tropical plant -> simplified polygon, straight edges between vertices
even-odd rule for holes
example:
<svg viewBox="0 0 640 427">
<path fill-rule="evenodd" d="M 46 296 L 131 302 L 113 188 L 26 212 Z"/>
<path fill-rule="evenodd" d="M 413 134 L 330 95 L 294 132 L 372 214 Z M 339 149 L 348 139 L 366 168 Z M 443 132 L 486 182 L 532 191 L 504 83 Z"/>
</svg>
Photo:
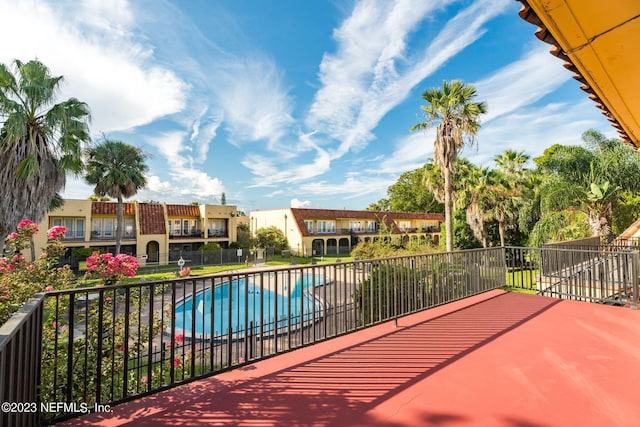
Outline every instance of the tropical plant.
<svg viewBox="0 0 640 427">
<path fill-rule="evenodd" d="M 68 266 L 58 267 L 59 258 L 65 251 L 62 241 L 67 230 L 65 227 L 55 226 L 47 231 L 48 242 L 47 246 L 40 257 L 29 263 L 20 253 L 21 250 L 28 248 L 33 237 L 38 231 L 36 224 L 29 220 L 21 220 L 14 233 L 9 234 L 8 241 L 9 245 L 15 254 L 8 257 L 0 257 L 0 324 L 2 324 L 29 299 L 33 297 L 35 293 L 57 289 L 63 289 L 69 287 L 73 278 L 73 273 Z"/>
<path fill-rule="evenodd" d="M 494 157 L 494 161 L 499 169 L 509 176 L 522 176 L 526 170 L 525 164 L 530 160 L 530 156 L 524 153 L 524 151 L 518 151 L 511 149 L 507 149 L 501 154 L 499 154 Z"/>
<path fill-rule="evenodd" d="M 123 199 L 131 197 L 147 185 L 145 174 L 148 168 L 145 162 L 147 157 L 140 148 L 135 147 L 120 141 L 105 140 L 103 142 L 87 151 L 86 182 L 95 186 L 94 191 L 99 196 L 107 195 L 117 199 L 117 224 L 115 236 L 116 245 L 115 252 L 117 256 L 120 252 L 123 231 L 124 205 Z"/>
<path fill-rule="evenodd" d="M 269 226 L 271 227 L 261 228 L 256 231 L 256 236 L 255 241 L 256 247 L 263 248 L 272 248 L 281 250 L 286 249 L 289 247 L 288 240 L 282 231 L 275 226 Z"/>
<path fill-rule="evenodd" d="M 124 254 L 115 255 L 111 253 L 101 253 L 96 251 L 86 259 L 87 273 L 87 277 L 98 276 L 102 279 L 105 285 L 113 285 L 125 277 L 134 277 L 139 266 L 136 257 Z"/>
<path fill-rule="evenodd" d="M 607 239 L 611 229 L 611 217 L 616 203 L 623 191 L 634 192 L 640 190 L 640 159 L 632 149 L 616 139 L 609 140 L 597 131 L 589 130 L 583 134 L 584 146 L 567 146 L 555 145 L 546 150 L 543 155 L 535 160 L 546 177 L 541 186 L 541 224 L 554 224 L 554 221 L 543 221 L 546 216 L 563 211 L 572 210 L 581 212 L 592 235 Z M 553 236 L 553 230 L 549 229 L 549 237 Z"/>
<path fill-rule="evenodd" d="M 24 63 L 16 59 L 13 63 L 13 72 L 6 64 L 0 64 L 0 165 L 0 183 L 0 246 L 13 226 L 22 218 L 30 218 L 36 222 L 40 221 L 59 191 L 64 187 L 67 173 L 79 174 L 83 171 L 82 151 L 90 141 L 88 126 L 90 115 L 88 105 L 74 98 L 55 104 L 57 92 L 63 81 L 62 76 L 52 76 L 49 69 L 39 61 L 35 60 Z"/>
<path fill-rule="evenodd" d="M 420 168 L 401 174 L 395 183 L 388 187 L 387 191 L 390 210 L 396 212 L 415 212 L 444 213 L 444 208 L 442 203 L 438 201 L 431 188 L 425 185 L 425 169 L 429 164 Z"/>
<path fill-rule="evenodd" d="M 444 194 L 446 237 L 446 251 L 453 251 L 453 187 L 452 176 L 455 171 L 455 164 L 459 152 L 464 145 L 473 143 L 480 126 L 479 116 L 486 112 L 486 104 L 482 102 L 474 102 L 473 100 L 477 95 L 475 87 L 458 80 L 449 82 L 443 81 L 443 88 L 434 88 L 426 90 L 421 97 L 428 103 L 421 107 L 426 120 L 413 126 L 410 131 L 429 128 L 437 124 L 434 146 L 434 159 L 441 171 L 444 181 Z"/>
</svg>

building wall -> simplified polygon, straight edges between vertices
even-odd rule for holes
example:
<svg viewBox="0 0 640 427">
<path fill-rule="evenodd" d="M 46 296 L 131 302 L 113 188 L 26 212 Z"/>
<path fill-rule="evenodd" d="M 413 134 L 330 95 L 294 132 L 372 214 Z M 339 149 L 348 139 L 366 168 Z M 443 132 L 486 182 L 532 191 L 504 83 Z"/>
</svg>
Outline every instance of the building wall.
<svg viewBox="0 0 640 427">
<path fill-rule="evenodd" d="M 171 244 L 182 243 L 190 243 L 203 244 L 207 242 L 215 242 L 227 244 L 237 241 L 237 225 L 238 221 L 236 205 L 214 205 L 204 204 L 199 206 L 197 210 L 200 214 L 199 220 L 202 230 L 206 230 L 208 219 L 217 219 L 226 221 L 227 235 L 223 237 L 207 237 L 206 231 L 201 238 L 169 238 L 170 227 L 166 227 L 166 233 L 156 233 L 142 234 L 141 231 L 144 219 L 140 217 L 139 202 L 135 202 L 135 214 L 124 216 L 130 218 L 134 220 L 135 228 L 135 239 L 122 239 L 122 246 L 133 246 L 133 249 L 141 264 L 154 263 L 167 264 Z M 37 257 L 47 245 L 47 230 L 52 227 L 54 218 L 82 218 L 84 222 L 84 237 L 80 239 L 64 239 L 64 246 L 71 249 L 81 247 L 96 247 L 111 248 L 115 246 L 115 234 L 113 239 L 92 240 L 92 220 L 96 218 L 116 218 L 115 214 L 111 215 L 107 213 L 92 214 L 92 203 L 115 203 L 113 202 L 94 202 L 90 200 L 83 200 L 67 199 L 62 207 L 47 213 L 39 225 L 39 232 L 34 239 Z M 157 242 L 158 252 L 157 261 L 150 258 L 148 251 L 150 242 Z M 168 219 L 166 206 L 163 207 L 164 222 L 168 225 Z M 29 257 L 29 251 L 25 251 L 25 256 Z"/>
<path fill-rule="evenodd" d="M 250 213 L 249 218 L 250 229 L 253 237 L 259 229 L 274 226 L 283 232 L 289 243 L 289 247 L 295 255 L 303 253 L 304 247 L 303 237 L 296 223 L 294 216 L 289 208 L 283 208 L 279 209 L 275 209 L 254 211 Z"/>
<path fill-rule="evenodd" d="M 366 211 L 338 211 L 326 210 L 281 208 L 277 209 L 251 211 L 250 216 L 250 228 L 253 236 L 258 229 L 274 226 L 282 231 L 288 239 L 290 249 L 293 254 L 303 256 L 319 256 L 327 254 L 345 253 L 345 247 L 348 243 L 349 249 L 358 241 L 374 240 L 380 238 L 379 229 L 388 228 L 391 233 L 389 237 L 397 243 L 404 239 L 419 239 L 429 235 L 437 242 L 440 237 L 440 225 L 444 219 L 441 215 L 427 214 L 387 213 L 378 213 L 379 218 L 375 218 L 374 213 Z M 309 233 L 303 220 L 312 220 L 316 228 L 317 221 L 328 220 L 336 221 L 336 231 L 331 233 L 320 233 L 314 228 L 313 233 Z M 379 224 L 386 220 L 386 225 L 378 226 L 374 232 L 362 232 L 352 233 L 350 230 L 352 221 L 375 221 Z M 328 246 L 332 249 L 327 252 Z"/>
</svg>

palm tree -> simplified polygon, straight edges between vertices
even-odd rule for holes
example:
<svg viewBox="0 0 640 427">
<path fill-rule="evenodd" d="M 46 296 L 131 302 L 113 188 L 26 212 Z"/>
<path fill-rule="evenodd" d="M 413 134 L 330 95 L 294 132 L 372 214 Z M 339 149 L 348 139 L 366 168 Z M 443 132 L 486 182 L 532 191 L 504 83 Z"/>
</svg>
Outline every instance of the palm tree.
<svg viewBox="0 0 640 427">
<path fill-rule="evenodd" d="M 455 171 L 455 163 L 459 152 L 466 143 L 472 144 L 480 126 L 479 116 L 486 112 L 486 103 L 473 101 L 477 92 L 473 85 L 465 84 L 461 81 L 455 80 L 450 82 L 444 81 L 442 89 L 436 88 L 429 89 L 423 93 L 422 98 L 428 103 L 421 107 L 426 120 L 413 126 L 410 131 L 429 128 L 437 123 L 436 138 L 434 142 L 434 161 L 440 168 L 444 181 L 444 194 L 446 234 L 446 251 L 453 251 L 453 187 L 452 176 Z"/>
<path fill-rule="evenodd" d="M 495 156 L 494 161 L 500 170 L 510 175 L 521 177 L 526 169 L 525 166 L 526 163 L 531 157 L 523 152 L 525 151 L 518 151 L 511 149 L 507 149 L 501 154 Z"/>
<path fill-rule="evenodd" d="M 491 210 L 490 217 L 498 222 L 498 227 L 501 245 L 505 246 L 505 236 L 507 227 L 515 222 L 518 216 L 518 213 L 523 204 L 523 200 L 522 196 L 526 186 L 526 181 L 529 177 L 530 170 L 524 167 L 531 157 L 523 152 L 511 149 L 507 149 L 501 154 L 495 156 L 494 161 L 499 168 L 492 171 L 491 178 L 492 183 L 491 190 L 494 196 L 494 205 Z"/>
<path fill-rule="evenodd" d="M 135 147 L 120 141 L 105 140 L 100 144 L 87 150 L 86 182 L 95 186 L 94 193 L 99 196 L 109 196 L 117 199 L 118 205 L 117 209 L 116 246 L 116 254 L 120 253 L 123 228 L 123 199 L 131 197 L 147 185 L 145 174 L 148 168 L 145 162 L 147 157 L 140 148 Z"/>
<path fill-rule="evenodd" d="M 500 170 L 492 170 L 489 179 L 490 184 L 488 189 L 492 196 L 492 204 L 488 213 L 489 218 L 498 222 L 498 228 L 501 246 L 505 247 L 505 238 L 507 227 L 513 224 L 518 216 L 518 212 L 522 204 L 522 198 L 524 183 L 523 179 L 517 180 Z"/>
<path fill-rule="evenodd" d="M 488 234 L 486 228 L 486 223 L 489 218 L 489 209 L 494 205 L 493 192 L 491 191 L 490 172 L 488 168 L 482 168 L 471 165 L 463 168 L 464 172 L 460 173 L 456 172 L 457 181 L 459 181 L 461 189 L 458 193 L 458 202 L 461 208 L 465 208 L 467 222 L 477 240 L 486 248 Z"/>
<path fill-rule="evenodd" d="M 46 66 L 36 60 L 25 63 L 15 59 L 12 72 L 6 64 L 0 64 L 0 165 L 0 231 L 0 243 L 19 221 L 25 218 L 39 222 L 50 206 L 57 193 L 64 188 L 66 173 L 81 174 L 83 168 L 82 151 L 90 141 L 88 126 L 90 115 L 88 105 L 74 98 L 55 104 L 56 93 L 63 80 L 62 76 L 54 77 Z"/>
</svg>

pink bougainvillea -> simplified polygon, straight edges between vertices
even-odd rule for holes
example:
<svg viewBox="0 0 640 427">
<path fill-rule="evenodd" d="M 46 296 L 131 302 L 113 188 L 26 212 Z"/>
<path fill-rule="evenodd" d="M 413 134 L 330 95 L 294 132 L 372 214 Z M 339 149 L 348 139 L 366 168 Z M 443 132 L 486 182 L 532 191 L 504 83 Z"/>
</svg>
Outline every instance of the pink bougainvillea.
<svg viewBox="0 0 640 427">
<path fill-rule="evenodd" d="M 176 344 L 180 344 L 184 342 L 184 335 L 180 334 L 176 334 L 174 339 Z"/>
<path fill-rule="evenodd" d="M 95 250 L 86 260 L 87 272 L 90 275 L 99 275 L 107 285 L 114 284 L 120 279 L 124 277 L 132 277 L 136 275 L 139 264 L 136 258 L 132 256 L 124 254 L 114 255 L 110 253 L 101 254 Z"/>
<path fill-rule="evenodd" d="M 17 227 L 18 231 L 24 230 L 33 233 L 31 234 L 36 234 L 38 230 L 38 226 L 32 221 L 28 219 L 23 219 L 18 223 Z"/>
<path fill-rule="evenodd" d="M 54 226 L 47 231 L 47 236 L 49 240 L 54 240 L 59 238 L 62 239 L 64 238 L 67 231 L 68 231 L 67 227 L 61 226 Z"/>
</svg>

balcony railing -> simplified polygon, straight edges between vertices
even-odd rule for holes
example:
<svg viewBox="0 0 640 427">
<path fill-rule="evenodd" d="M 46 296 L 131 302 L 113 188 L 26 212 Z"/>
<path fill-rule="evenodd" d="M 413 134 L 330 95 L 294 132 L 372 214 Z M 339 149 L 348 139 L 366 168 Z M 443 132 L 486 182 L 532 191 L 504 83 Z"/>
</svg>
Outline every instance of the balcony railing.
<svg viewBox="0 0 640 427">
<path fill-rule="evenodd" d="M 188 232 L 180 231 L 170 231 L 169 236 L 169 237 L 173 239 L 184 238 L 203 238 L 203 232 L 199 230 L 194 230 L 190 231 L 186 231 Z"/>
<path fill-rule="evenodd" d="M 115 233 L 107 235 L 97 232 L 91 232 L 91 241 L 115 241 L 116 237 Z M 135 233 L 128 232 L 122 234 L 122 240 L 134 240 L 137 238 Z M 66 237 L 65 240 L 69 240 Z"/>
<path fill-rule="evenodd" d="M 507 285 L 536 290 L 551 296 L 571 297 L 570 292 L 580 296 L 579 286 L 612 282 L 632 306 L 637 305 L 639 252 L 603 252 L 599 258 L 570 257 L 571 250 L 561 250 L 569 260 L 581 258 L 580 264 L 552 261 L 552 265 L 565 267 L 547 276 L 545 263 L 552 259 L 548 249 L 510 248 L 490 248 L 449 253 L 428 254 L 322 265 L 284 267 L 275 270 L 201 276 L 193 278 L 51 292 L 44 295 L 44 311 L 42 301 L 28 309 L 36 321 L 16 323 L 17 332 L 1 332 L 10 337 L 18 337 L 17 354 L 10 356 L 3 338 L 0 344 L 3 401 L 20 398 L 35 402 L 62 402 L 69 405 L 40 415 L 43 422 L 53 422 L 77 415 L 69 411 L 73 404 L 115 404 L 218 372 L 449 302 Z M 573 279 L 578 268 L 596 271 L 619 269 L 617 274 L 606 276 L 595 274 L 601 282 L 581 282 Z M 3 425 L 33 425 L 29 420 L 21 421 L 2 414 Z M 5 384 L 16 385 L 31 392 L 25 395 L 10 394 Z M 41 363 L 25 374 L 24 362 L 35 358 Z M 603 260 L 615 259 L 614 254 L 620 257 L 602 268 Z M 8 375 L 14 375 L 13 383 L 4 382 Z"/>
<path fill-rule="evenodd" d="M 227 238 L 229 233 L 225 230 L 209 229 L 207 232 L 207 237 L 210 238 Z"/>
</svg>

